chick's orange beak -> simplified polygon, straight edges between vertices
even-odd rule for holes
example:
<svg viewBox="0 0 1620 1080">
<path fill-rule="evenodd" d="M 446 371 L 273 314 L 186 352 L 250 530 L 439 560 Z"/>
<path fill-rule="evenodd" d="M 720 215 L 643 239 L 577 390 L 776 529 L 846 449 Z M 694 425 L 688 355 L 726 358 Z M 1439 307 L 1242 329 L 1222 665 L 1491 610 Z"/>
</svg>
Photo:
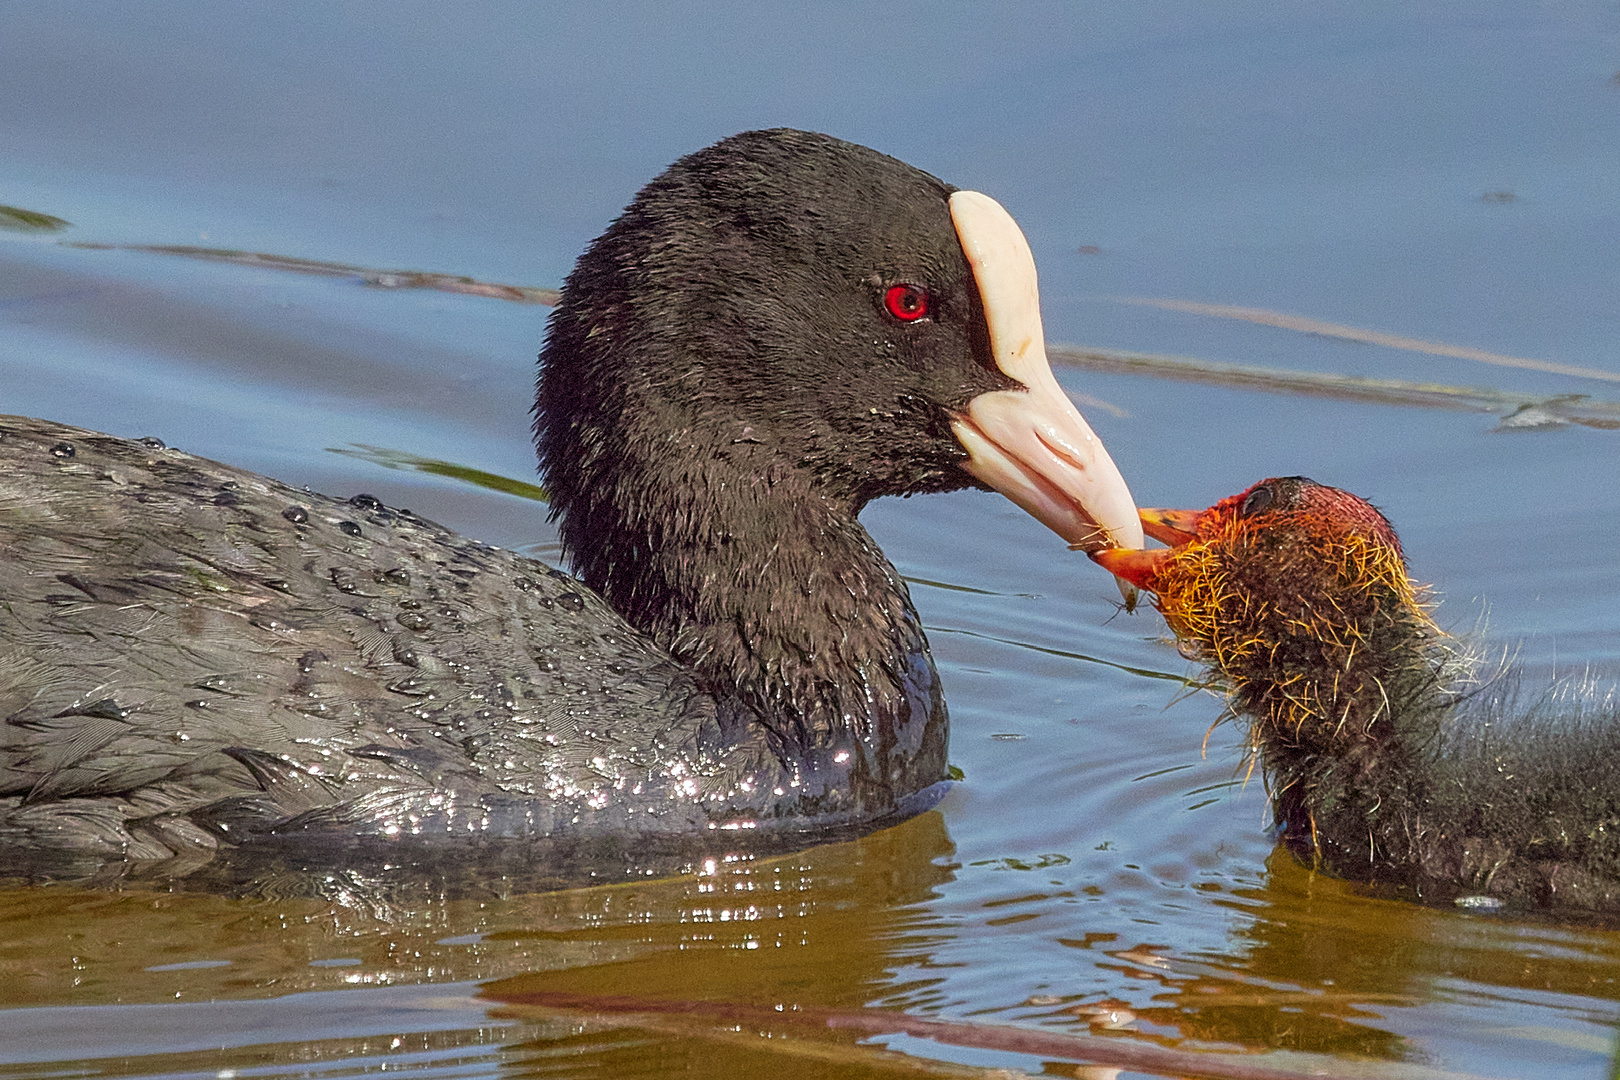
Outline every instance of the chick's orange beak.
<svg viewBox="0 0 1620 1080">
<path fill-rule="evenodd" d="M 1151 550 L 1116 548 L 1109 548 L 1090 552 L 1089 557 L 1098 564 L 1122 580 L 1142 589 L 1157 592 L 1158 577 L 1173 550 L 1169 547 Z"/>
<path fill-rule="evenodd" d="M 1189 542 L 1197 538 L 1197 527 L 1202 511 L 1155 508 L 1141 508 L 1138 513 L 1145 534 L 1172 547 Z"/>
<path fill-rule="evenodd" d="M 1204 511 L 1151 508 L 1143 508 L 1138 511 L 1143 533 L 1170 546 L 1164 548 L 1149 550 L 1122 547 L 1105 549 L 1089 552 L 1090 557 L 1121 580 L 1142 589 L 1157 592 L 1158 578 L 1175 548 L 1198 539 L 1198 523 Z"/>
</svg>

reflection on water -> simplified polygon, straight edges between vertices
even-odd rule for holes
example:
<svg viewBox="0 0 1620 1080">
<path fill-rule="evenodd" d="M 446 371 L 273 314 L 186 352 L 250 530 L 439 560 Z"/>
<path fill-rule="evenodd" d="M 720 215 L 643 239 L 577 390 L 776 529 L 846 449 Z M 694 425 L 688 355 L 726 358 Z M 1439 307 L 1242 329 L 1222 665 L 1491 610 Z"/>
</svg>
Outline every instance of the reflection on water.
<svg viewBox="0 0 1620 1080">
<path fill-rule="evenodd" d="M 384 912 L 304 898 L 240 902 L 193 894 L 24 889 L 1 892 L 0 1006 L 47 1006 L 0 1013 L 0 1064 L 53 1060 L 70 1045 L 81 1060 L 141 1053 L 140 1073 L 300 1061 L 342 1056 L 368 1042 L 374 1054 L 397 1038 L 391 1057 L 412 1068 L 411 1055 L 509 1041 L 515 1034 L 468 999 L 471 980 L 518 979 L 509 985 L 620 993 L 629 985 L 648 995 L 754 1001 L 782 999 L 837 1006 L 862 1005 L 899 972 L 926 969 L 937 933 L 921 906 L 952 876 L 951 846 L 938 813 L 871 837 L 776 860 L 718 859 L 689 877 L 602 889 L 462 900 L 418 895 L 416 905 Z M 265 998 L 261 1005 L 193 1006 L 190 1012 L 133 1012 L 107 1032 L 91 1021 L 97 1007 L 118 1003 L 193 1002 Z M 592 1051 L 606 1065 L 630 1053 L 645 1069 L 670 1049 L 614 1035 Z M 331 990 L 412 985 L 425 979 L 454 986 L 330 997 Z M 544 1034 L 518 1024 L 522 1040 Z"/>
<path fill-rule="evenodd" d="M 494 879 L 478 898 L 458 899 L 418 890 L 411 905 L 348 904 L 304 896 L 241 901 L 202 894 L 50 888 L 0 891 L 0 921 L 5 927 L 0 1005 L 62 1005 L 258 996 L 414 981 L 425 970 L 445 981 L 478 980 L 643 959 L 662 975 L 641 989 L 697 990 L 697 968 L 682 975 L 684 961 L 665 953 L 717 953 L 704 963 L 726 964 L 732 952 L 791 949 L 811 966 L 830 962 L 814 999 L 825 1004 L 863 1004 L 910 950 L 894 941 L 917 916 L 907 911 L 952 877 L 951 846 L 940 815 L 932 813 L 862 840 L 775 859 L 717 857 L 685 877 L 589 890 L 501 895 Z M 768 981 L 767 965 L 741 967 Z M 201 959 L 218 966 L 174 968 Z"/>
<path fill-rule="evenodd" d="M 1585 997 L 1620 1000 L 1620 938 L 1613 934 L 1479 920 L 1411 904 L 1363 897 L 1345 883 L 1310 873 L 1279 849 L 1270 860 L 1265 890 L 1237 890 L 1231 903 L 1259 915 L 1236 935 L 1233 954 L 1210 958 L 1221 970 L 1190 965 L 1165 978 L 1181 1032 L 1194 1037 L 1253 1046 L 1285 1047 L 1330 1053 L 1423 1060 L 1428 1053 L 1387 1026 L 1392 1012 L 1445 1001 L 1466 983 L 1489 985 L 1506 998 L 1524 992 L 1575 1002 Z M 1611 1040 L 1598 1034 L 1566 1038 L 1564 1047 L 1605 1054 Z M 1531 1053 L 1553 1053 L 1547 1046 Z"/>
<path fill-rule="evenodd" d="M 961 871 L 939 814 L 870 837 L 779 859 L 718 861 L 685 878 L 581 891 L 462 900 L 432 897 L 384 913 L 309 899 L 230 901 L 204 895 L 40 889 L 0 892 L 0 971 L 0 1065 L 8 1076 L 42 1075 L 22 1066 L 57 1061 L 64 1046 L 88 1075 L 159 1075 L 194 1071 L 388 1061 L 390 1070 L 436 1071 L 455 1062 L 548 1063 L 565 1075 L 657 1075 L 674 1060 L 723 1076 L 836 1067 L 912 1073 L 912 1066 L 859 1048 L 860 1033 L 779 1032 L 809 1042 L 788 1054 L 755 1037 L 715 1037 L 732 1026 L 738 1008 L 796 1013 L 896 1006 L 921 1017 L 963 1015 L 964 1000 L 950 991 L 958 944 L 978 920 L 994 926 L 1013 909 L 1035 919 L 1073 895 L 1054 890 L 989 898 L 966 923 L 931 908 Z M 1245 916 L 1229 949 L 1187 953 L 1157 933 L 1058 935 L 1048 967 L 1076 949 L 1117 981 L 1110 995 L 1038 993 L 967 1011 L 963 1020 L 983 1024 L 973 1044 L 994 1052 L 1006 1022 L 1052 1034 L 1130 1038 L 1169 1050 L 1217 1053 L 1209 1067 L 1237 1052 L 1288 1051 L 1383 1061 L 1393 1067 L 1366 1075 L 1426 1077 L 1428 1055 L 1390 1015 L 1454 1005 L 1466 985 L 1492 986 L 1494 998 L 1574 1003 L 1619 998 L 1620 941 L 1615 935 L 1498 923 L 1355 896 L 1342 883 L 1318 879 L 1278 855 L 1264 887 L 1235 889 L 1217 903 Z M 1550 1026 L 1501 1039 L 1528 1060 L 1573 1068 L 1606 1048 L 1602 1037 Z M 1255 1069 L 1320 1068 L 1320 1060 L 1273 1053 Z M 1063 869 L 1067 860 L 1049 857 L 1008 868 L 1043 876 Z M 879 1039 L 915 1051 L 914 1040 Z M 1003 1048 L 1004 1065 L 1024 1059 Z"/>
</svg>

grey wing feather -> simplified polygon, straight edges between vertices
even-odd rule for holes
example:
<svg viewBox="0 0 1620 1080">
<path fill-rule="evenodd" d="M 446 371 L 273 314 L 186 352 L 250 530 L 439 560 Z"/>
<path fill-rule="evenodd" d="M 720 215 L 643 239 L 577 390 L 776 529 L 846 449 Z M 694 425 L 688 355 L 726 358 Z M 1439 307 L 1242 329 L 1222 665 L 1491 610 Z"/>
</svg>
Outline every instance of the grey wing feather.
<svg viewBox="0 0 1620 1080">
<path fill-rule="evenodd" d="M 317 819 L 382 828 L 425 807 L 515 796 L 580 803 L 609 776 L 648 775 L 713 721 L 713 707 L 684 671 L 565 574 L 367 499 L 339 502 L 173 450 L 35 420 L 0 416 L 0 841 L 117 847 L 144 852 L 172 842 L 186 849 Z"/>
</svg>

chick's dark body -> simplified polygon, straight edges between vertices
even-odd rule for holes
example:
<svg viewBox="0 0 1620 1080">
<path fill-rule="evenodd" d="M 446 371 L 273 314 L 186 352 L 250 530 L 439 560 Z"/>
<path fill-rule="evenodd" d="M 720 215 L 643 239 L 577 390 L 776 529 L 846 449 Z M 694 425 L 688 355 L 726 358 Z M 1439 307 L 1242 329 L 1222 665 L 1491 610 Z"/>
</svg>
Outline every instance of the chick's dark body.
<svg viewBox="0 0 1620 1080">
<path fill-rule="evenodd" d="M 1218 671 L 1265 775 L 1280 840 L 1304 864 L 1406 898 L 1473 909 L 1620 923 L 1620 787 L 1614 768 L 1620 752 L 1620 719 L 1613 700 L 1578 684 L 1555 685 L 1538 694 L 1511 667 L 1486 675 L 1463 645 L 1438 629 L 1425 602 L 1427 592 L 1411 581 L 1396 532 L 1379 511 L 1363 499 L 1302 477 L 1272 478 L 1200 512 L 1146 511 L 1145 516 L 1181 531 L 1159 534 L 1172 548 L 1101 556 L 1159 595 L 1158 606 L 1180 638 Z"/>
</svg>

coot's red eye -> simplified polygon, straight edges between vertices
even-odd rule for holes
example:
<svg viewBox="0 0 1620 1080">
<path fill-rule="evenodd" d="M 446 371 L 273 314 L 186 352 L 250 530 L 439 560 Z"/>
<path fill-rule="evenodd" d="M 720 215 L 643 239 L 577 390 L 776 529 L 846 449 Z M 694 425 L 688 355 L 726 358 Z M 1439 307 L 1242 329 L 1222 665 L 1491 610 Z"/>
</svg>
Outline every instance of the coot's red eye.
<svg viewBox="0 0 1620 1080">
<path fill-rule="evenodd" d="M 891 315 L 904 322 L 916 321 L 928 315 L 930 311 L 930 295 L 924 287 L 914 284 L 904 283 L 891 286 L 885 293 L 885 306 Z"/>
</svg>

